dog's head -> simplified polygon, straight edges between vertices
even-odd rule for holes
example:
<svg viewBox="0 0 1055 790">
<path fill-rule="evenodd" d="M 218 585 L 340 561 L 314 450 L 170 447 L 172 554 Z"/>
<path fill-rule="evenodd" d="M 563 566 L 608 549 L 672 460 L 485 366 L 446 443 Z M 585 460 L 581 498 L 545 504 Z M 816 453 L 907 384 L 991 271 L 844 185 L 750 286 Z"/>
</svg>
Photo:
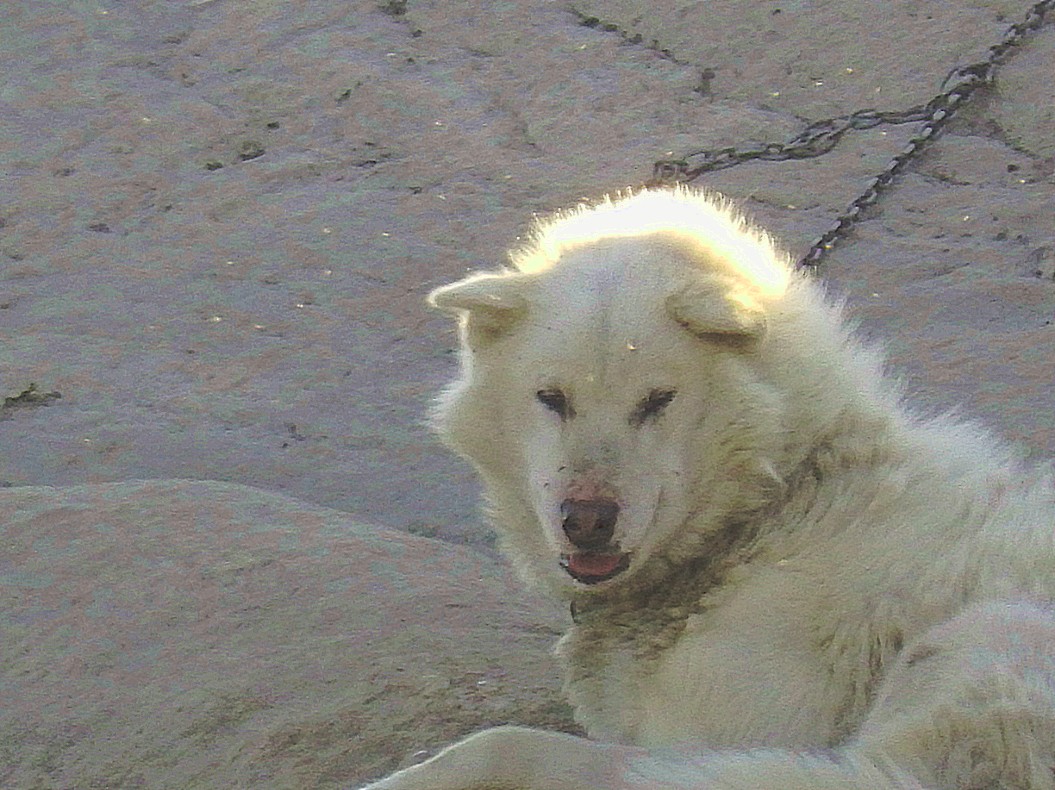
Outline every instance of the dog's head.
<svg viewBox="0 0 1055 790">
<path fill-rule="evenodd" d="M 504 545 L 529 572 L 566 590 L 603 589 L 623 582 L 656 554 L 676 562 L 735 509 L 758 505 L 758 479 L 773 479 L 770 449 L 779 431 L 780 399 L 758 374 L 754 358 L 766 335 L 766 302 L 780 291 L 788 272 L 767 242 L 722 208 L 692 192 L 641 194 L 567 215 L 542 226 L 533 246 L 515 256 L 516 270 L 473 276 L 432 293 L 431 304 L 460 318 L 463 374 L 440 398 L 435 421 L 442 436 L 481 472 Z M 656 211 L 685 210 L 675 227 L 647 225 Z"/>
</svg>

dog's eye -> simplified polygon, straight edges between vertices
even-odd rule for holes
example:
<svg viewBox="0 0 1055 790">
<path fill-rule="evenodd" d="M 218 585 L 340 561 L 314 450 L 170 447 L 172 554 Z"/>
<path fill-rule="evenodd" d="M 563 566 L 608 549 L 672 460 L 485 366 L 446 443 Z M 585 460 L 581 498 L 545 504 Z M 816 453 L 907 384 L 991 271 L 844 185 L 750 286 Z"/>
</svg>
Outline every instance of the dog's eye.
<svg viewBox="0 0 1055 790">
<path fill-rule="evenodd" d="M 540 389 L 536 394 L 538 401 L 548 409 L 558 414 L 562 420 L 566 420 L 573 416 L 573 412 L 566 396 L 560 389 L 552 388 Z"/>
<path fill-rule="evenodd" d="M 657 418 L 672 401 L 677 393 L 674 389 L 654 389 L 638 403 L 630 417 L 631 424 L 639 425 L 650 419 Z"/>
</svg>

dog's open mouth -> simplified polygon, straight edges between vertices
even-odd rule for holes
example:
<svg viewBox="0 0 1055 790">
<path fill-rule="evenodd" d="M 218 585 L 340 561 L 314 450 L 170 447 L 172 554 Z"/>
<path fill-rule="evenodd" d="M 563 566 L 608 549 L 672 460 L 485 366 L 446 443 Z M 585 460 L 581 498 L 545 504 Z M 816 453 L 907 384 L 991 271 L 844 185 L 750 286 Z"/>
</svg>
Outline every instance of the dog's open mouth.
<svg viewBox="0 0 1055 790">
<path fill-rule="evenodd" d="M 577 552 L 573 554 L 562 555 L 560 564 L 568 574 L 581 583 L 591 585 L 606 581 L 615 577 L 627 569 L 630 561 L 629 555 L 625 553 L 611 553 Z"/>
</svg>

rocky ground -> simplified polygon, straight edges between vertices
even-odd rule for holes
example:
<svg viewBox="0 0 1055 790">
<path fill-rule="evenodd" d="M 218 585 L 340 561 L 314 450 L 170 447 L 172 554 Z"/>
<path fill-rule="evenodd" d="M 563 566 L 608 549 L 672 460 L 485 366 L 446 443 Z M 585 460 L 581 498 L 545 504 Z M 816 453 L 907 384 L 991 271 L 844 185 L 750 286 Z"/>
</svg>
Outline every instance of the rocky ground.
<svg viewBox="0 0 1055 790">
<path fill-rule="evenodd" d="M 430 396 L 453 372 L 451 326 L 423 309 L 423 294 L 473 268 L 492 267 L 536 213 L 645 180 L 666 153 L 789 140 L 811 122 L 867 108 L 896 111 L 929 101 L 953 67 L 977 62 L 1030 7 L 1020 1 L 874 4 L 842 0 L 690 3 L 686 0 L 352 1 L 84 0 L 68 3 L 6 3 L 0 15 L 0 484 L 0 785 L 7 787 L 351 787 L 464 732 L 502 720 L 570 727 L 548 648 L 566 621 L 560 609 L 524 595 L 492 554 L 469 471 L 433 442 L 422 422 Z M 1055 452 L 1055 91 L 1055 23 L 1050 19 L 1018 49 L 831 256 L 822 273 L 871 336 L 885 339 L 907 389 L 927 411 L 959 406 L 1042 458 Z M 742 164 L 696 182 L 729 195 L 800 255 L 919 129 L 912 124 L 848 132 L 834 150 L 816 159 Z"/>
</svg>

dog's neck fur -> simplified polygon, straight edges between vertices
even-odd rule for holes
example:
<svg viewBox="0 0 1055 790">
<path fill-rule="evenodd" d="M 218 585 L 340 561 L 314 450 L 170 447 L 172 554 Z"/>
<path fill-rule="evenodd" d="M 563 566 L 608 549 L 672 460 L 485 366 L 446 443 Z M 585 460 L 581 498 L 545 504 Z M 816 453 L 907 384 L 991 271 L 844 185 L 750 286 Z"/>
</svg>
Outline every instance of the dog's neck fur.
<svg viewBox="0 0 1055 790">
<path fill-rule="evenodd" d="M 570 606 L 574 622 L 586 628 L 593 622 L 604 621 L 606 629 L 616 622 L 629 627 L 628 617 L 653 622 L 655 612 L 673 612 L 672 603 L 700 600 L 708 590 L 721 583 L 729 569 L 743 562 L 749 555 L 756 533 L 755 525 L 749 520 L 731 521 L 709 537 L 699 555 L 679 564 L 674 564 L 664 557 L 653 557 L 625 584 L 603 592 L 590 591 L 573 597 Z"/>
</svg>

